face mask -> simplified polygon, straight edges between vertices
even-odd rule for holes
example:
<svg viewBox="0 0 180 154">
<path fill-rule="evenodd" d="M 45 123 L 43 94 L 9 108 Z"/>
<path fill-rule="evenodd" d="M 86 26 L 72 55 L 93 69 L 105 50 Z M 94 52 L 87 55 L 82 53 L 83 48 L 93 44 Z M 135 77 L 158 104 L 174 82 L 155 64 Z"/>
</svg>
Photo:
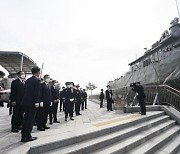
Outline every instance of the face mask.
<svg viewBox="0 0 180 154">
<path fill-rule="evenodd" d="M 71 89 L 73 86 L 74 85 L 70 85 Z"/>
<path fill-rule="evenodd" d="M 50 81 L 50 79 L 48 78 L 44 80 L 46 81 L 45 82 L 49 83 Z"/>
<path fill-rule="evenodd" d="M 55 83 L 54 82 L 53 86 L 57 86 L 59 84 Z"/>
<path fill-rule="evenodd" d="M 23 74 L 19 77 L 22 79 L 25 79 L 25 74 Z"/>
</svg>

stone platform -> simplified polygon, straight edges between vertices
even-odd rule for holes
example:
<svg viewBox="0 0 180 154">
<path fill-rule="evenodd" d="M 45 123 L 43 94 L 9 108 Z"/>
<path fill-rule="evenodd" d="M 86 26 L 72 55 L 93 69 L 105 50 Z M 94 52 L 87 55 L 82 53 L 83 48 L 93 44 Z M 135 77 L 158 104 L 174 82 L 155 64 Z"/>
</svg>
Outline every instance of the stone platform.
<svg viewBox="0 0 180 154">
<path fill-rule="evenodd" d="M 33 127 L 32 136 L 35 136 L 39 138 L 35 141 L 27 143 L 21 143 L 20 140 L 20 132 L 18 133 L 13 133 L 10 131 L 11 129 L 10 121 L 11 123 L 11 116 L 7 114 L 9 113 L 7 107 L 6 109 L 6 105 L 2 108 L 1 106 L 0 111 L 0 153 L 18 153 L 20 152 L 22 154 L 27 152 L 31 146 L 38 145 L 53 141 L 57 139 L 65 138 L 69 136 L 73 136 L 73 133 L 79 132 L 83 132 L 83 131 L 88 129 L 90 130 L 97 129 L 97 127 L 93 124 L 97 123 L 111 120 L 125 116 L 130 115 L 132 114 L 128 113 L 124 114 L 122 110 L 116 110 L 109 112 L 107 111 L 105 107 L 100 109 L 98 104 L 90 101 L 88 101 L 88 108 L 83 111 L 81 111 L 82 115 L 80 116 L 75 116 L 73 121 L 68 120 L 66 123 L 64 120 L 64 112 L 59 112 L 59 109 L 58 112 L 58 120 L 60 120 L 61 124 L 54 123 L 54 124 L 50 126 L 48 122 L 48 126 L 52 127 L 50 129 L 43 132 L 37 131 L 37 127 L 35 126 Z"/>
</svg>

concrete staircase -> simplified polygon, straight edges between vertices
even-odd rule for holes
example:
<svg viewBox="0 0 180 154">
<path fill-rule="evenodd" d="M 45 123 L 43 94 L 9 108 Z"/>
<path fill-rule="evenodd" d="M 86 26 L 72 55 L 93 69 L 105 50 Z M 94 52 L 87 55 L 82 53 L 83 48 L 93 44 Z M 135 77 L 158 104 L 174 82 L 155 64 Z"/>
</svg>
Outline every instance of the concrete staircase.
<svg viewBox="0 0 180 154">
<path fill-rule="evenodd" d="M 51 145 L 44 145 L 42 148 L 32 149 L 28 152 L 31 154 L 39 153 L 58 154 L 85 154 L 89 153 L 100 154 L 107 154 L 111 153 L 116 154 L 121 154 L 125 153 L 130 154 L 153 154 L 151 153 L 161 154 L 178 153 L 180 149 L 180 126 L 173 120 L 167 115 L 166 116 L 164 111 L 159 111 L 152 114 L 148 114 L 145 116 L 140 116 L 140 117 L 128 122 L 122 123 L 106 128 L 93 132 L 71 138 L 50 144 Z"/>
</svg>

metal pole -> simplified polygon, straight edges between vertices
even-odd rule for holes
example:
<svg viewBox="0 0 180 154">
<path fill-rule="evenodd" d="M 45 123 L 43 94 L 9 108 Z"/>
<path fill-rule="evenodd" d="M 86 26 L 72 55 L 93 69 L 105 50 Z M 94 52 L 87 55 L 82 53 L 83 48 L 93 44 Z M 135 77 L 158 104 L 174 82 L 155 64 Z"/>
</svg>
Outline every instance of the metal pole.
<svg viewBox="0 0 180 154">
<path fill-rule="evenodd" d="M 20 67 L 20 71 L 22 71 L 23 67 L 23 62 L 24 58 L 23 53 L 21 57 Z"/>
<path fill-rule="evenodd" d="M 176 0 L 176 4 L 178 13 L 178 17 L 180 18 L 180 14 L 179 11 L 178 4 L 177 0 Z"/>
<path fill-rule="evenodd" d="M 42 63 L 41 74 L 40 75 L 40 79 L 42 76 L 43 69 L 44 67 L 44 63 Z"/>
</svg>

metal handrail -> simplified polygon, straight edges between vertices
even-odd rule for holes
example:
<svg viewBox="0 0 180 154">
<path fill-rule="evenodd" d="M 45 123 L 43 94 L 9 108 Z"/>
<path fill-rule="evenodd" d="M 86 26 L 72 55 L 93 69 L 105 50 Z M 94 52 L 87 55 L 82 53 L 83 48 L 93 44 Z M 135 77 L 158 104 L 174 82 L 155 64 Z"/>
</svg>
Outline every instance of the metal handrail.
<svg viewBox="0 0 180 154">
<path fill-rule="evenodd" d="M 180 111 L 180 91 L 168 85 L 152 85 L 148 86 L 149 85 L 145 86 L 144 85 L 144 89 L 146 96 L 146 102 L 152 102 L 153 105 L 158 105 L 156 104 L 160 105 L 164 104 L 165 105 L 170 105 L 174 107 L 175 108 Z"/>
</svg>

